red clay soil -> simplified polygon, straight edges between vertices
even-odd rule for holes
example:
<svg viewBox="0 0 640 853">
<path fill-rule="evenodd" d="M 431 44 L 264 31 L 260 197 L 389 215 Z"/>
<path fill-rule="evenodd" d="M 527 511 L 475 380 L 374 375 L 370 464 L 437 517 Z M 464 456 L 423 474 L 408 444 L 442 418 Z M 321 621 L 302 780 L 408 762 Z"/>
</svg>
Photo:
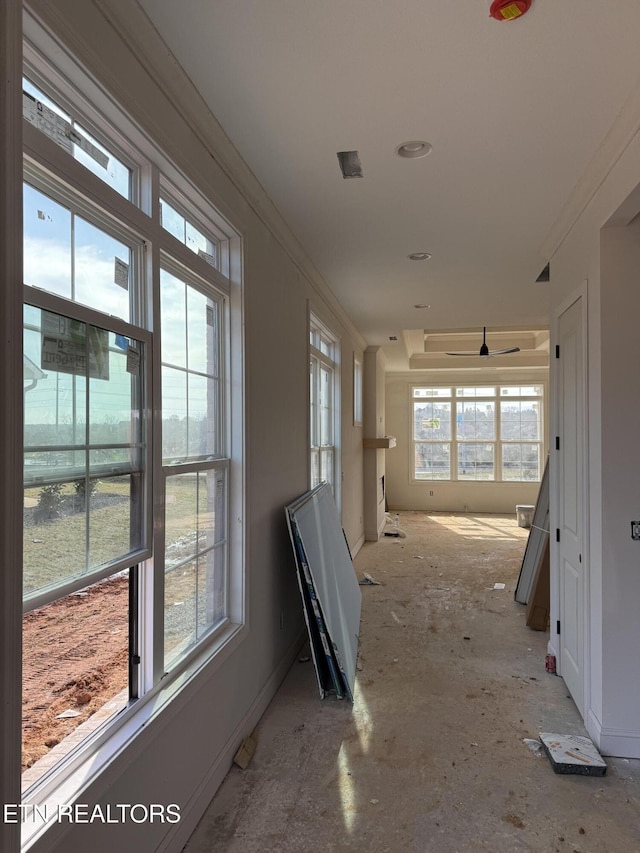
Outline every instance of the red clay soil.
<svg viewBox="0 0 640 853">
<path fill-rule="evenodd" d="M 25 615 L 23 647 L 23 770 L 33 764 L 128 685 L 128 578 L 124 576 L 104 582 Z M 68 710 L 77 711 L 80 715 L 57 720 L 58 715 Z"/>
</svg>

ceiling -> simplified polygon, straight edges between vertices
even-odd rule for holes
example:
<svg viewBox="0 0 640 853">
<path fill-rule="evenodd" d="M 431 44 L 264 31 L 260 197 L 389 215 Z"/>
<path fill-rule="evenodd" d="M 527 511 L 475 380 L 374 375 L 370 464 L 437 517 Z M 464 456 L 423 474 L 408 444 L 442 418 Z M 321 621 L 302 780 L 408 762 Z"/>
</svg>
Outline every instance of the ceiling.
<svg viewBox="0 0 640 853">
<path fill-rule="evenodd" d="M 549 260 L 541 249 L 586 169 L 638 82 L 637 35 L 640 30 L 640 4 L 635 0 L 616 0 L 615 6 L 588 0 L 534 0 L 526 15 L 506 22 L 489 17 L 490 0 L 321 0 L 180 0 L 139 0 L 151 20 L 368 344 L 384 346 L 394 368 L 450 365 L 439 352 L 479 349 L 483 326 L 487 326 L 490 348 L 521 345 L 518 360 L 548 350 L 549 283 L 535 281 Z M 345 179 L 340 171 L 337 152 L 358 150 L 364 177 Z M 431 143 L 432 152 L 411 160 L 396 155 L 399 144 L 416 139 Z M 409 260 L 409 253 L 430 252 L 429 260 Z"/>
</svg>

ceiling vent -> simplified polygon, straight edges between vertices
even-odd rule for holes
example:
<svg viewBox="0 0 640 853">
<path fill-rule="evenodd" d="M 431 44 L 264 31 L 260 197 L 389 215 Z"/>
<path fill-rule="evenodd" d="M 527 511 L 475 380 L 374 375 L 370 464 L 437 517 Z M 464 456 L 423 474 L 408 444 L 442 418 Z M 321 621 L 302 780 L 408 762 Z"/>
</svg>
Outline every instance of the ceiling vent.
<svg viewBox="0 0 640 853">
<path fill-rule="evenodd" d="M 359 178 L 363 177 L 362 168 L 358 151 L 344 151 L 342 152 L 337 152 L 337 155 L 342 173 L 343 178 Z"/>
</svg>

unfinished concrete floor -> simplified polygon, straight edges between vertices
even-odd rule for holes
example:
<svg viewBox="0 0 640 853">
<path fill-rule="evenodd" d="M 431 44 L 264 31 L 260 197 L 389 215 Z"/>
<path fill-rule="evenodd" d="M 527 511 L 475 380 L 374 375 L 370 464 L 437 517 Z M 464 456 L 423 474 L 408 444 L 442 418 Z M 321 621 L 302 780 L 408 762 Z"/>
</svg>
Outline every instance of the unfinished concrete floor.
<svg viewBox="0 0 640 853">
<path fill-rule="evenodd" d="M 311 663 L 295 663 L 257 729 L 258 747 L 248 770 L 233 767 L 183 853 L 303 853 L 466 853 L 470 851 L 552 853 L 635 853 L 640 850 L 640 762 L 609 758 L 605 778 L 555 775 L 546 757 L 536 757 L 522 739 L 536 739 L 541 731 L 586 734 L 562 679 L 544 672 L 547 635 L 525 627 L 525 609 L 512 598 L 528 533 L 510 516 L 400 513 L 406 539 L 387 538 L 365 545 L 354 561 L 359 579 L 365 571 L 383 585 L 362 587 L 363 599 L 359 671 L 354 705 L 331 697 L 320 701 Z M 506 583 L 505 590 L 494 590 L 494 583 Z"/>
</svg>

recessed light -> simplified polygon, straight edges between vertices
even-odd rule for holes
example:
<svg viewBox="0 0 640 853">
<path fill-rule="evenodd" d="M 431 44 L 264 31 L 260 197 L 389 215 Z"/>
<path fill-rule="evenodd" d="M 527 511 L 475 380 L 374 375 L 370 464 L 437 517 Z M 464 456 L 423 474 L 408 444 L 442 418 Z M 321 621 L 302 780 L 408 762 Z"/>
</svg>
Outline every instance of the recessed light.
<svg viewBox="0 0 640 853">
<path fill-rule="evenodd" d="M 427 260 L 431 258 L 431 254 L 427 252 L 416 252 L 408 255 L 408 259 L 415 261 L 420 261 Z"/>
<path fill-rule="evenodd" d="M 419 309 L 427 309 L 431 307 L 429 304 L 416 304 L 415 303 L 414 308 Z"/>
<path fill-rule="evenodd" d="M 397 155 L 404 158 L 414 159 L 423 157 L 429 154 L 432 149 L 432 145 L 430 143 L 423 141 L 415 140 L 400 144 L 396 149 Z"/>
</svg>

